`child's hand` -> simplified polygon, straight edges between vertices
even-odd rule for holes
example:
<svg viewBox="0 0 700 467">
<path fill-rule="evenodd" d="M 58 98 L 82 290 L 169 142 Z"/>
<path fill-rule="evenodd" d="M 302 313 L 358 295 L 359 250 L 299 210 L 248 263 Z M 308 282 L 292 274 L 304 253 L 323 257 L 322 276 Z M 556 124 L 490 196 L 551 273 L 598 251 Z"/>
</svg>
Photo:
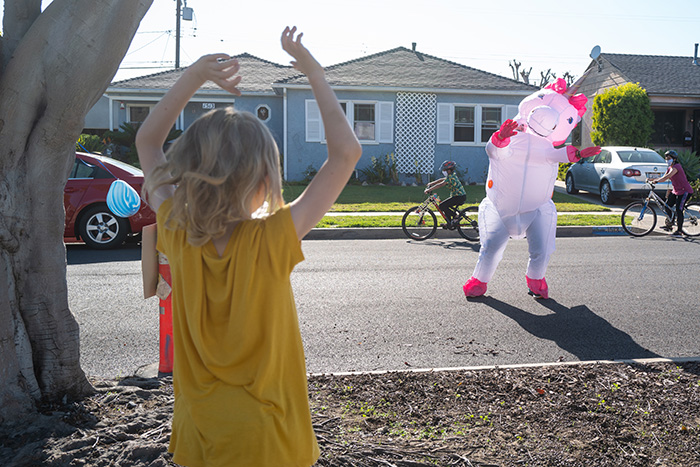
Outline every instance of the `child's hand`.
<svg viewBox="0 0 700 467">
<path fill-rule="evenodd" d="M 237 60 L 232 58 L 226 54 L 212 54 L 203 56 L 187 69 L 194 73 L 201 80 L 202 84 L 207 81 L 212 81 L 223 89 L 235 95 L 240 96 L 241 94 L 237 87 L 241 80 L 241 76 L 234 76 L 238 73 L 240 66 Z"/>
<path fill-rule="evenodd" d="M 286 27 L 282 34 L 281 38 L 282 48 L 295 59 L 291 63 L 294 68 L 300 71 L 310 78 L 314 75 L 319 74 L 323 76 L 324 72 L 321 66 L 301 43 L 303 33 L 300 33 L 295 40 L 293 35 L 297 32 L 297 27 Z"/>
</svg>

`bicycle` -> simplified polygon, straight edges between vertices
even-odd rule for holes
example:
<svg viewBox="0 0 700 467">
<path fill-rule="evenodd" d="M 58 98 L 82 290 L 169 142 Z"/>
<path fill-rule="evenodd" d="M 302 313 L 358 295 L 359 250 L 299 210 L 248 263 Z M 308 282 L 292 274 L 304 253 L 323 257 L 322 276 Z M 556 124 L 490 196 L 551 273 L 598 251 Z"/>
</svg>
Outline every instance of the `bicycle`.
<svg viewBox="0 0 700 467">
<path fill-rule="evenodd" d="M 411 207 L 404 213 L 401 224 L 403 231 L 408 238 L 415 240 L 426 240 L 434 235 L 438 227 L 437 218 L 433 210 L 434 208 L 447 222 L 447 218 L 439 206 L 440 200 L 437 194 L 433 193 L 420 205 Z M 457 210 L 457 214 L 453 220 L 452 225 L 445 227 L 451 230 L 457 230 L 464 239 L 471 241 L 479 241 L 479 235 L 478 224 L 476 214 L 468 214 L 478 212 L 478 206 L 469 206 L 465 208 Z"/>
<path fill-rule="evenodd" d="M 641 201 L 634 201 L 624 208 L 621 217 L 622 226 L 624 231 L 633 236 L 641 237 L 646 235 L 653 231 L 657 222 L 657 214 L 651 203 L 655 204 L 658 206 L 665 217 L 665 227 L 669 229 L 673 228 L 675 221 L 676 211 L 668 206 L 664 200 L 658 195 L 654 191 L 655 184 L 647 180 L 647 184 L 650 185 L 650 191 L 646 198 Z M 700 235 L 700 203 L 694 202 L 686 203 L 683 214 L 684 218 L 683 231 L 686 235 L 694 237 Z M 669 217 L 668 211 L 673 212 Z"/>
</svg>

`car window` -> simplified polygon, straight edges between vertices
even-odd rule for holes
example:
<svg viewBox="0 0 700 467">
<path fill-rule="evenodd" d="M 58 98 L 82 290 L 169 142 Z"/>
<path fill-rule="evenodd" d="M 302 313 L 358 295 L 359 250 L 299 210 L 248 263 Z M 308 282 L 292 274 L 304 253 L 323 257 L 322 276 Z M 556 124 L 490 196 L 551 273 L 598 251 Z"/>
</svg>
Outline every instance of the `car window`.
<svg viewBox="0 0 700 467">
<path fill-rule="evenodd" d="M 80 159 L 76 158 L 75 161 L 74 167 L 69 178 L 77 178 L 81 179 L 94 178 L 95 166 L 93 166 Z"/>
<path fill-rule="evenodd" d="M 610 152 L 606 150 L 603 150 L 595 157 L 594 162 L 597 163 L 602 163 L 607 164 L 611 163 L 612 157 Z"/>
<path fill-rule="evenodd" d="M 626 150 L 624 151 L 617 151 L 618 155 L 623 163 L 656 163 L 661 164 L 665 163 L 663 157 L 657 153 L 653 151 L 647 150 Z"/>
</svg>

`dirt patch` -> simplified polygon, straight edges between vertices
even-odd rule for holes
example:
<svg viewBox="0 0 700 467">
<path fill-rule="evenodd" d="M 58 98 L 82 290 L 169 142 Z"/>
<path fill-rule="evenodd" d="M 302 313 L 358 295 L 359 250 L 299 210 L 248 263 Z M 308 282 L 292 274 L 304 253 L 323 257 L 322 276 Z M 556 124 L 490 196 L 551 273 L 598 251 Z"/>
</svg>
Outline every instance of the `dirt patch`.
<svg viewBox="0 0 700 467">
<path fill-rule="evenodd" d="M 607 364 L 465 371 L 313 376 L 308 380 L 313 420 L 322 453 L 318 466 L 543 466 L 700 466 L 700 363 L 656 363 L 652 364 Z M 129 378 L 118 381 L 93 380 L 99 393 L 80 402 L 42 409 L 42 414 L 30 423 L 2 428 L 0 454 L 4 466 L 163 466 L 174 465 L 167 451 L 173 400 L 171 380 Z"/>
</svg>

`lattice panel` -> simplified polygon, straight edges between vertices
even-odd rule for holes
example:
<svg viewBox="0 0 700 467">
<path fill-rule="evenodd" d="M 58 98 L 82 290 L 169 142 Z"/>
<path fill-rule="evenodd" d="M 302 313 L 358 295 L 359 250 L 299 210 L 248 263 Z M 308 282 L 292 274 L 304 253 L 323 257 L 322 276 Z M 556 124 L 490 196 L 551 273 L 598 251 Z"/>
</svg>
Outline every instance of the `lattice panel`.
<svg viewBox="0 0 700 467">
<path fill-rule="evenodd" d="M 433 172 L 434 166 L 436 131 L 436 94 L 399 92 L 397 96 L 396 113 L 396 142 L 395 147 L 398 172 L 412 174 L 416 172 L 416 162 L 422 174 L 429 174 Z"/>
</svg>

